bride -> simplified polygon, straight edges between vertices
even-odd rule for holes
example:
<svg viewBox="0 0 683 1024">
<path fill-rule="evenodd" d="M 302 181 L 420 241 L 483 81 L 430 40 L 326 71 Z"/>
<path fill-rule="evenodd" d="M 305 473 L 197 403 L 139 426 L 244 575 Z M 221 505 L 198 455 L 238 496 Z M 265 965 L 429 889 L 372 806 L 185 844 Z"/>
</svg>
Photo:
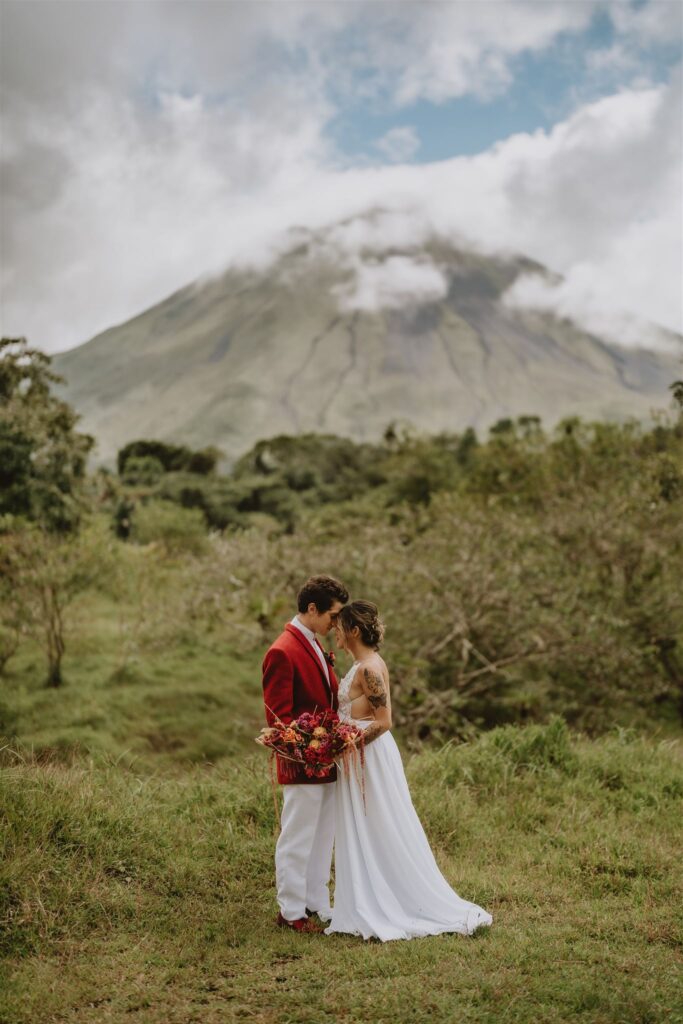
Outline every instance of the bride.
<svg viewBox="0 0 683 1024">
<path fill-rule="evenodd" d="M 384 630 L 375 604 L 359 600 L 342 607 L 337 619 L 337 645 L 351 653 L 355 662 L 339 684 L 339 716 L 365 730 L 365 804 L 360 782 L 354 769 L 339 771 L 336 786 L 335 895 L 331 921 L 324 934 L 342 932 L 385 941 L 454 932 L 470 935 L 476 928 L 492 924 L 492 916 L 477 905 L 462 899 L 449 885 L 438 868 L 410 796 L 400 755 L 391 733 L 391 707 L 388 670 L 378 652 Z"/>
</svg>

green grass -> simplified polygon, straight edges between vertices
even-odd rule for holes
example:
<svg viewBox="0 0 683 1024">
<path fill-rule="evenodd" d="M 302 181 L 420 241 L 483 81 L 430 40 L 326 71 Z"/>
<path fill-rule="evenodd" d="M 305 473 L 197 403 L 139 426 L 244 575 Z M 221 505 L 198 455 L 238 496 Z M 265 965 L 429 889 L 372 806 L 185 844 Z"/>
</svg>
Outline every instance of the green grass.
<svg viewBox="0 0 683 1024">
<path fill-rule="evenodd" d="M 347 937 L 297 936 L 276 929 L 273 856 L 277 824 L 265 755 L 252 742 L 262 723 L 259 626 L 192 621 L 193 602 L 174 602 L 188 578 L 176 564 L 147 566 L 153 555 L 131 548 L 121 583 L 85 595 L 71 613 L 62 689 L 45 689 L 43 655 L 28 641 L 9 664 L 0 696 L 0 834 L 2 841 L 0 880 L 1 1024 L 225 1024 L 236 1020 L 270 1024 L 471 1022 L 637 1024 L 683 1021 L 676 970 L 681 952 L 680 810 L 683 787 L 680 740 L 618 728 L 598 740 L 571 735 L 563 722 L 492 730 L 467 746 L 452 744 L 405 757 L 413 798 L 443 871 L 457 891 L 493 912 L 494 927 L 469 939 L 454 935 L 384 945 Z M 221 579 L 209 581 L 221 596 Z"/>
<path fill-rule="evenodd" d="M 35 754 L 67 761 L 81 754 L 108 755 L 128 765 L 135 764 L 148 770 L 167 769 L 192 762 L 217 761 L 251 749 L 253 738 L 263 723 L 260 653 L 235 654 L 204 631 L 179 628 L 176 633 L 165 628 L 156 640 L 130 638 L 130 618 L 122 622 L 115 600 L 90 591 L 76 610 L 74 627 L 68 636 L 64 668 L 65 684 L 57 690 L 44 687 L 45 667 L 42 652 L 35 643 L 26 643 L 8 666 L 0 694 L 0 733 L 32 748 Z"/>
<path fill-rule="evenodd" d="M 13 1024 L 108 1021 L 153 1024 L 214 1024 L 245 1020 L 274 1024 L 319 1024 L 323 1022 L 564 1022 L 572 1020 L 634 1024 L 683 1021 L 675 971 L 681 950 L 680 808 L 683 785 L 680 745 L 619 730 L 599 740 L 571 737 L 561 722 L 542 726 L 497 729 L 469 745 L 416 754 L 406 761 L 413 797 L 445 875 L 457 890 L 493 912 L 494 927 L 471 938 L 453 935 L 381 945 L 347 937 L 299 936 L 276 930 L 273 867 L 275 817 L 265 760 L 260 753 L 177 772 L 142 773 L 98 756 L 87 763 L 37 762 L 20 751 L 5 750 L 2 774 L 4 965 L 0 1018 Z"/>
</svg>

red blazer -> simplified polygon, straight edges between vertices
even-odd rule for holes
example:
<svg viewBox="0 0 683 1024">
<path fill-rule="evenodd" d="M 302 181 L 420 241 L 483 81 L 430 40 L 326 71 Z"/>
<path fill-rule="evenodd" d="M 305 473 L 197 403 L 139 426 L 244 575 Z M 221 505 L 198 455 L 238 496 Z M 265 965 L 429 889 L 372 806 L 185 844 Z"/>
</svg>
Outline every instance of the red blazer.
<svg viewBox="0 0 683 1024">
<path fill-rule="evenodd" d="M 272 726 L 277 715 L 286 725 L 303 713 L 328 708 L 337 709 L 338 682 L 331 666 L 329 666 L 329 685 L 321 662 L 307 638 L 293 625 L 287 624 L 284 631 L 275 641 L 266 653 L 263 663 L 263 689 L 267 723 Z M 280 784 L 318 784 L 336 781 L 336 768 L 325 778 L 309 778 L 299 765 L 277 756 L 277 777 Z"/>
</svg>

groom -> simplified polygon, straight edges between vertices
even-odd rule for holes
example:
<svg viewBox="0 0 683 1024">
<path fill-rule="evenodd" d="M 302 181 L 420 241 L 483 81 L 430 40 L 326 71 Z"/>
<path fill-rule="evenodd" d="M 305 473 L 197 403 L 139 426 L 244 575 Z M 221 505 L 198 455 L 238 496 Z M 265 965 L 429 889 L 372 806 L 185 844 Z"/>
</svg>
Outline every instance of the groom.
<svg viewBox="0 0 683 1024">
<path fill-rule="evenodd" d="M 303 932 L 320 930 L 308 918 L 308 913 L 317 913 L 321 920 L 330 920 L 331 914 L 328 888 L 334 839 L 334 787 L 328 784 L 336 781 L 336 769 L 326 778 L 308 777 L 300 766 L 277 756 L 277 780 L 283 787 L 283 804 L 280 833 L 275 852 L 276 885 L 279 910 L 276 924 Z M 308 579 L 299 592 L 297 600 L 298 613 L 268 650 L 263 663 L 263 687 L 267 723 L 272 726 L 276 716 L 287 725 L 305 712 L 337 707 L 337 680 L 330 661 L 315 635 L 326 635 L 335 624 L 338 612 L 348 600 L 348 592 L 342 583 L 330 576 L 317 575 Z"/>
</svg>

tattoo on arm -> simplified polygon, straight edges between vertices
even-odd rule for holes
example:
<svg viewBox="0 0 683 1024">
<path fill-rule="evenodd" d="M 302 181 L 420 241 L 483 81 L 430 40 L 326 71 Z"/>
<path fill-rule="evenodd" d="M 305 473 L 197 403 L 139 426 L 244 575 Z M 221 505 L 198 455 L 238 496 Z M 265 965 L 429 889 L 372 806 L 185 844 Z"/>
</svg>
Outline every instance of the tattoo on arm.
<svg viewBox="0 0 683 1024">
<path fill-rule="evenodd" d="M 363 687 L 369 702 L 375 710 L 388 707 L 387 687 L 381 674 L 367 667 L 363 672 Z M 364 735 L 364 741 L 366 745 L 381 736 L 386 730 L 386 726 L 378 722 L 373 722 L 366 729 Z"/>
<path fill-rule="evenodd" d="M 384 730 L 380 723 L 376 722 L 367 727 L 364 732 L 364 744 L 366 745 L 383 734 Z"/>
<path fill-rule="evenodd" d="M 364 669 L 363 675 L 365 683 L 364 687 L 368 699 L 370 703 L 374 708 L 387 707 L 387 697 L 385 684 L 380 674 L 370 669 Z"/>
</svg>

